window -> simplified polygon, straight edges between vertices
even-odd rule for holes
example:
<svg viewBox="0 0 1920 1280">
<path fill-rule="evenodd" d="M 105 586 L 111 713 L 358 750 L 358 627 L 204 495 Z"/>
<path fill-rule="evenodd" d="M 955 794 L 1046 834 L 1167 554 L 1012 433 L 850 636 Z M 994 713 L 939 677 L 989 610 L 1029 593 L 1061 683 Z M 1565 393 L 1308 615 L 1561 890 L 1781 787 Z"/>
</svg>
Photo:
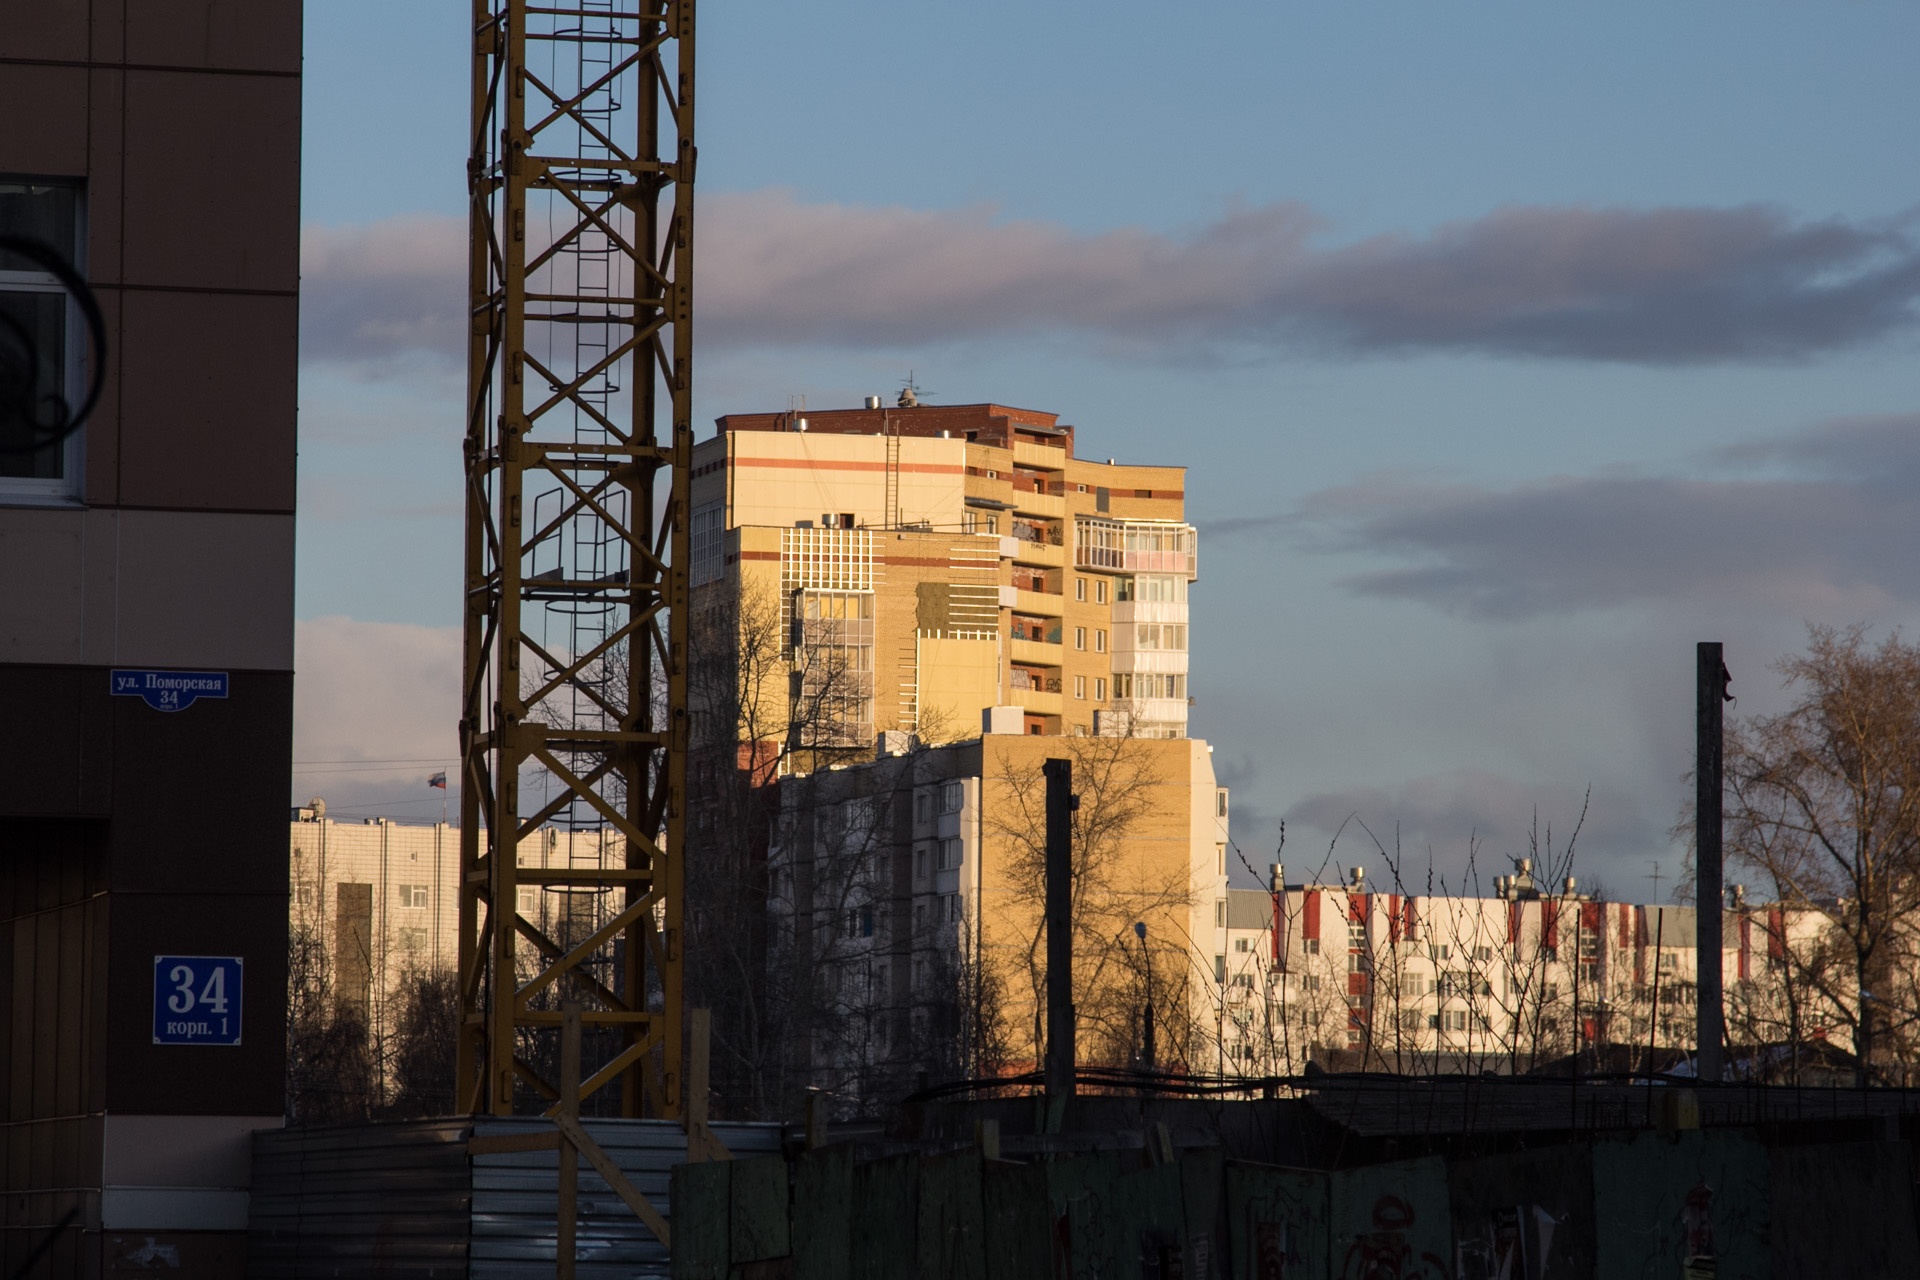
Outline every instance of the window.
<svg viewBox="0 0 1920 1280">
<path fill-rule="evenodd" d="M 927 850 L 923 847 L 915 851 L 915 869 L 914 874 L 917 879 L 924 879 L 927 874 Z"/>
<path fill-rule="evenodd" d="M 397 942 L 401 949 L 408 951 L 416 951 L 424 949 L 428 940 L 428 931 L 423 928 L 414 927 L 398 929 L 396 934 Z"/>
<path fill-rule="evenodd" d="M 1364 952 L 1350 952 L 1348 959 L 1348 973 L 1353 974 L 1365 973 L 1369 971 L 1369 956 Z"/>
<path fill-rule="evenodd" d="M 1162 649 L 1171 650 L 1185 650 L 1187 626 L 1179 624 L 1142 623 L 1135 626 L 1135 647 L 1144 650 Z"/>
<path fill-rule="evenodd" d="M 1449 944 L 1434 944 L 1430 949 L 1432 959 L 1443 961 L 1451 959 L 1451 949 Z"/>
<path fill-rule="evenodd" d="M 1103 579 L 1096 579 L 1095 586 L 1095 603 L 1104 604 L 1108 602 L 1108 583 Z"/>
<path fill-rule="evenodd" d="M 1247 953 L 1250 949 L 1249 940 L 1243 937 L 1235 940 L 1235 951 L 1242 953 Z"/>
<path fill-rule="evenodd" d="M 1076 627 L 1074 630 L 1074 649 L 1084 651 L 1086 647 L 1086 641 L 1087 629 L 1084 627 Z"/>
<path fill-rule="evenodd" d="M 33 375 L 37 392 L 58 397 L 75 409 L 84 394 L 84 324 L 78 308 L 56 276 L 24 258 L 0 254 L 0 319 L 26 332 L 38 357 Z M 80 192 L 70 184 L 0 179 L 0 230 L 46 242 L 84 273 L 76 251 L 79 244 Z M 55 501 L 77 497 L 80 491 L 80 433 L 29 452 L 23 450 L 32 441 L 24 424 L 11 424 L 0 457 L 0 493 L 12 498 Z"/>
<path fill-rule="evenodd" d="M 520 915 L 530 917 L 536 913 L 538 902 L 538 889 L 531 886 L 519 886 L 517 892 L 518 911 Z"/>
<path fill-rule="evenodd" d="M 962 532 L 969 534 L 977 532 L 978 520 L 976 512 L 969 510 L 963 513 L 962 522 Z"/>
<path fill-rule="evenodd" d="M 1076 484 L 1076 492 L 1083 494 L 1088 492 L 1088 486 L 1084 484 Z"/>
<path fill-rule="evenodd" d="M 417 884 L 399 884 L 397 888 L 398 906 L 408 909 L 425 909 L 429 904 L 430 891 L 428 886 Z"/>
<path fill-rule="evenodd" d="M 926 907 L 924 903 L 914 905 L 914 925 L 916 932 L 923 930 L 926 923 Z"/>
<path fill-rule="evenodd" d="M 1226 980 L 1226 956 L 1218 953 L 1215 958 L 1215 979 L 1216 983 L 1224 984 Z"/>
<path fill-rule="evenodd" d="M 1303 975 L 1300 981 L 1302 990 L 1309 992 L 1316 992 L 1321 989 L 1322 979 L 1316 975 Z"/>
<path fill-rule="evenodd" d="M 1121 577 L 1116 580 L 1116 599 L 1121 602 L 1132 601 L 1135 597 L 1135 585 L 1133 577 Z"/>
<path fill-rule="evenodd" d="M 994 515 L 990 515 L 986 517 L 986 532 L 989 534 L 998 534 L 998 518 Z"/>
<path fill-rule="evenodd" d="M 1316 938 L 1308 938 L 1304 940 L 1304 950 L 1306 955 L 1316 955 L 1320 954 L 1320 940 Z"/>
<path fill-rule="evenodd" d="M 1105 701 L 1107 694 L 1107 682 L 1105 678 L 1100 677 L 1096 677 L 1094 681 L 1095 691 L 1094 697 L 1096 701 Z"/>
<path fill-rule="evenodd" d="M 1349 948 L 1355 950 L 1365 950 L 1367 946 L 1366 925 L 1361 921 L 1349 921 Z"/>
<path fill-rule="evenodd" d="M 962 920 L 963 912 L 961 895 L 957 894 L 944 895 L 945 907 L 945 919 L 950 923 L 956 923 Z"/>
<path fill-rule="evenodd" d="M 696 586 L 716 580 L 722 576 L 724 567 L 724 544 L 723 507 L 721 503 L 707 503 L 693 511 L 690 523 L 691 557 L 691 583 Z"/>
<path fill-rule="evenodd" d="M 1473 948 L 1473 957 L 1476 961 L 1489 962 L 1493 959 L 1493 947 L 1484 945 Z"/>
<path fill-rule="evenodd" d="M 940 813 L 944 815 L 958 813 L 962 808 L 964 797 L 964 787 L 962 782 L 956 780 L 943 783 L 940 792 Z"/>
<path fill-rule="evenodd" d="M 940 870 L 955 870 L 961 866 L 963 855 L 962 839 L 956 837 L 940 839 L 938 850 L 938 866 Z"/>
<path fill-rule="evenodd" d="M 1216 899 L 1215 926 L 1221 928 L 1226 927 L 1226 901 L 1222 899 Z"/>
<path fill-rule="evenodd" d="M 1075 577 L 1075 597 L 1076 601 L 1084 602 L 1087 598 L 1087 583 L 1085 577 Z"/>
<path fill-rule="evenodd" d="M 1085 699 L 1086 695 L 1086 686 L 1087 680 L 1085 676 L 1074 676 L 1073 682 L 1074 695 L 1076 699 Z"/>
<path fill-rule="evenodd" d="M 314 898 L 314 886 L 308 882 L 301 882 L 294 887 L 294 900 L 296 904 L 304 906 L 313 904 Z"/>
<path fill-rule="evenodd" d="M 1246 972 L 1241 972 L 1233 976 L 1233 985 L 1242 989 L 1251 990 L 1253 986 L 1253 974 Z"/>
<path fill-rule="evenodd" d="M 919 823 L 925 824 L 931 821 L 932 815 L 932 798 L 929 794 L 922 792 L 916 799 L 916 818 Z"/>
<path fill-rule="evenodd" d="M 1107 648 L 1107 632 L 1102 629 L 1096 629 L 1094 633 L 1095 641 L 1095 652 L 1105 653 Z"/>
</svg>

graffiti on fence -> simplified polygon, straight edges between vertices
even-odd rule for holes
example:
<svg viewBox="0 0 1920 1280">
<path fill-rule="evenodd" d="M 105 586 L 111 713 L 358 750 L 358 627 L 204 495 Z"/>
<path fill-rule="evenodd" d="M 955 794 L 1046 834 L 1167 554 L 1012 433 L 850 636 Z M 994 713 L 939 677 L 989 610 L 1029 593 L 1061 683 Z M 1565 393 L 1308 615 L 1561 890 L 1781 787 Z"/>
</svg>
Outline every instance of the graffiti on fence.
<svg viewBox="0 0 1920 1280">
<path fill-rule="evenodd" d="M 1449 1280 L 1445 1262 L 1428 1251 L 1417 1252 L 1407 1238 L 1416 1223 L 1416 1212 L 1408 1200 L 1388 1193 L 1377 1198 L 1372 1209 L 1372 1230 L 1359 1236 L 1348 1250 L 1341 1272 L 1342 1280 Z"/>
<path fill-rule="evenodd" d="M 1458 1280 L 1543 1280 L 1555 1232 L 1566 1221 L 1533 1204 L 1496 1207 L 1490 1212 L 1479 1235 L 1464 1236 L 1455 1243 L 1455 1269 Z"/>
</svg>

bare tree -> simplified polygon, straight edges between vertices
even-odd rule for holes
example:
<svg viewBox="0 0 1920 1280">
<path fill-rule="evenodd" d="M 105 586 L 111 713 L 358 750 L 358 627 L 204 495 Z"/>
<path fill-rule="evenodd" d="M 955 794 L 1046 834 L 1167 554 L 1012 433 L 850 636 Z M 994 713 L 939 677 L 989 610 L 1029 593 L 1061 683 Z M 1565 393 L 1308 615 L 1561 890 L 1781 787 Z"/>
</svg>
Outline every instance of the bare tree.
<svg viewBox="0 0 1920 1280">
<path fill-rule="evenodd" d="M 913 950 L 908 902 L 899 885 L 898 832 L 915 776 L 905 763 L 842 774 L 829 766 L 872 759 L 874 745 L 871 605 L 849 593 L 795 591 L 784 598 L 750 582 L 723 582 L 703 588 L 696 602 L 689 684 L 694 744 L 690 770 L 689 957 L 687 1003 L 713 1010 L 713 1084 L 717 1110 L 743 1119 L 791 1116 L 807 1088 L 829 1087 L 843 1112 L 901 1088 L 902 1074 L 952 1027 L 929 1010 L 908 1018 L 899 978 Z M 964 958 L 948 966 L 953 983 L 970 982 Z"/>
<path fill-rule="evenodd" d="M 460 1009 L 457 974 L 450 968 L 419 969 L 403 975 L 397 994 L 398 1013 L 389 1041 L 388 1077 L 390 1086 L 383 1113 L 394 1118 L 448 1115 L 458 1110 L 454 1087 L 453 1061 L 457 1045 Z"/>
<path fill-rule="evenodd" d="M 1158 1035 L 1158 1066 L 1196 1067 L 1206 1060 L 1218 1034 L 1192 1006 L 1192 991 L 1212 978 L 1192 971 L 1196 949 L 1184 933 L 1169 937 L 1163 922 L 1182 918 L 1193 902 L 1186 862 L 1154 874 L 1129 858 L 1129 844 L 1154 806 L 1154 790 L 1161 782 L 1151 755 L 1129 736 L 1063 738 L 1058 749 L 1072 764 L 1077 803 L 1072 826 L 1072 917 L 1074 932 L 1074 1000 L 1088 1058 L 1119 1066 L 1140 1060 L 1145 1010 L 1151 1005 Z M 1010 761 L 993 780 L 998 802 L 983 806 L 983 834 L 999 843 L 1014 900 L 1028 907 L 1005 918 L 1017 935 L 1016 953 L 1006 959 L 982 957 L 989 964 L 1012 962 L 1033 1029 L 1005 1027 L 1011 1043 L 1025 1042 L 1035 1063 L 1043 1056 L 1046 971 L 1044 920 L 1036 905 L 1045 900 L 1046 868 L 1045 781 L 1038 770 L 1017 770 Z M 1138 939 L 1133 926 L 1158 919 L 1162 923 Z"/>
<path fill-rule="evenodd" d="M 290 1125 L 317 1124 L 369 1119 L 380 1099 L 378 1074 L 367 1020 L 360 1002 L 342 999 L 336 986 L 332 953 L 328 944 L 322 890 L 325 882 L 296 862 L 289 935 L 287 1009 L 287 1117 Z"/>
<path fill-rule="evenodd" d="M 1893 635 L 1877 646 L 1868 645 L 1864 628 L 1811 627 L 1807 651 L 1775 665 L 1795 700 L 1781 715 L 1746 718 L 1731 725 L 1726 744 L 1725 848 L 1733 864 L 1754 874 L 1789 913 L 1815 915 L 1823 924 L 1805 944 L 1785 949 L 1797 1003 L 1809 998 L 1850 1029 L 1864 1084 L 1878 1061 L 1911 1063 L 1915 1049 L 1915 911 L 1920 908 L 1920 649 Z"/>
</svg>

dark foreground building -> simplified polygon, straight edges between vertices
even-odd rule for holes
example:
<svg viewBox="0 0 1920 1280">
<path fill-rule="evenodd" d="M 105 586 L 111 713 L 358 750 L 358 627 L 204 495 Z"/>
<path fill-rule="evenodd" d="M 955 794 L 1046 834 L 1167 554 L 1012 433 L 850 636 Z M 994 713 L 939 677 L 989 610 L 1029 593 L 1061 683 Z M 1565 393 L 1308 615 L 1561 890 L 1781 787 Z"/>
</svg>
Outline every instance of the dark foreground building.
<svg viewBox="0 0 1920 1280">
<path fill-rule="evenodd" d="M 94 1276 L 144 1268 L 198 1276 L 242 1275 L 250 1130 L 280 1124 L 284 1100 L 287 845 L 284 824 L 291 741 L 301 16 L 298 0 L 0 0 L 0 230 L 53 243 L 90 282 L 105 324 L 104 395 L 79 432 L 42 447 L 16 416 L 0 433 L 0 1020 L 0 1169 L 5 1169 L 0 1270 L 10 1275 L 39 1250 L 31 1275 Z M 94 369 L 84 311 L 51 272 L 0 253 L 0 338 L 31 348 L 40 389 L 80 401 Z"/>
</svg>

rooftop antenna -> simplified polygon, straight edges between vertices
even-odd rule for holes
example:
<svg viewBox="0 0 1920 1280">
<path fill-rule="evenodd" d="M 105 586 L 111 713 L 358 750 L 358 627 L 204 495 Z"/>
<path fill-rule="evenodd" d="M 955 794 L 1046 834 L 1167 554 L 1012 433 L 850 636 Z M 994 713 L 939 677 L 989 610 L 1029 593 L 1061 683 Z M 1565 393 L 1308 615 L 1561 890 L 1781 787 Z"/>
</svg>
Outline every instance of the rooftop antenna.
<svg viewBox="0 0 1920 1280">
<path fill-rule="evenodd" d="M 1658 887 L 1662 876 L 1658 860 L 1650 860 L 1651 871 L 1649 877 L 1653 882 L 1653 900 L 1656 904 L 1659 900 Z"/>
<path fill-rule="evenodd" d="M 919 407 L 921 395 L 932 394 L 917 384 L 914 377 L 914 371 L 910 369 L 909 373 L 897 400 L 897 407 L 908 408 Z"/>
</svg>

